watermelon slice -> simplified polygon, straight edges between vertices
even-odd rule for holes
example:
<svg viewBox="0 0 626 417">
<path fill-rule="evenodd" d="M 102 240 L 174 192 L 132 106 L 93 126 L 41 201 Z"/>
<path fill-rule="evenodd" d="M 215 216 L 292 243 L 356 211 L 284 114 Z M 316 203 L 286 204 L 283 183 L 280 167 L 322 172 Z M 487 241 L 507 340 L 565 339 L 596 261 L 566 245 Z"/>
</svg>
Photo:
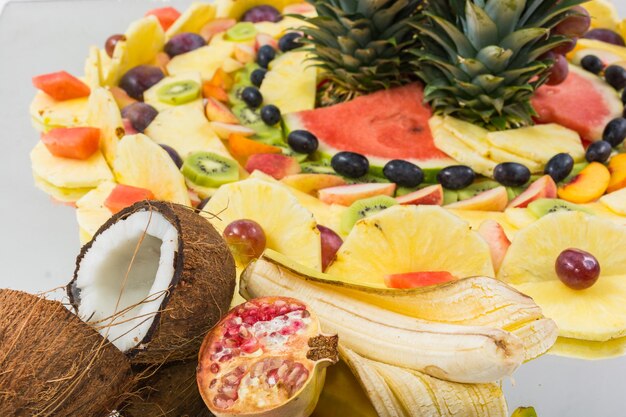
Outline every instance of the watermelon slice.
<svg viewBox="0 0 626 417">
<path fill-rule="evenodd" d="M 622 117 L 623 105 L 616 91 L 609 85 L 597 76 L 586 71 L 574 65 L 570 65 L 570 72 L 565 82 L 556 86 L 545 85 L 539 88 L 532 100 L 532 104 L 538 114 L 537 123 L 556 123 L 578 132 L 585 141 L 596 141 L 601 139 L 605 127 L 613 118 Z"/>
<path fill-rule="evenodd" d="M 319 151 L 330 156 L 342 151 L 356 152 L 368 157 L 370 165 L 383 167 L 390 160 L 401 159 L 410 161 L 424 169 L 441 168 L 457 163 L 435 146 L 428 122 L 432 114 L 431 110 L 423 101 L 423 88 L 418 83 L 405 86 L 383 91 L 360 97 L 348 102 L 328 107 L 294 113 L 285 115 L 284 120 L 288 131 L 303 129 L 312 132 L 320 141 Z"/>
</svg>

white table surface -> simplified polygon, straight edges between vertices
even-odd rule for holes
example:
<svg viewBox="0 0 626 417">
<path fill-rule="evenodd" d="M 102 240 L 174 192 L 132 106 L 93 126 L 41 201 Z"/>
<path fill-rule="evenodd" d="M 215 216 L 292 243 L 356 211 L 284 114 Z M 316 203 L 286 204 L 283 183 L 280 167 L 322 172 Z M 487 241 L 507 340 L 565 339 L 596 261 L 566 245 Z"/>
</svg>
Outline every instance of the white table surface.
<svg viewBox="0 0 626 417">
<path fill-rule="evenodd" d="M 33 75 L 64 69 L 80 75 L 89 45 L 104 41 L 110 34 L 123 31 L 130 22 L 158 3 L 145 0 L 66 0 L 57 2 L 41 1 L 10 2 L 0 16 L 0 138 L 5 156 L 0 164 L 0 288 L 7 287 L 33 292 L 66 284 L 72 276 L 75 258 L 79 250 L 78 234 L 73 209 L 51 203 L 48 197 L 33 186 L 28 153 L 38 138 L 30 124 L 28 106 L 34 92 L 30 80 Z M 524 366 L 515 373 L 515 384 L 508 380 L 504 385 L 511 410 L 520 405 L 534 405 L 542 417 L 626 417 L 626 397 L 623 393 L 626 358 L 592 362 L 545 356 Z M 622 13 L 626 17 L 626 0 L 616 0 Z M 182 9 L 191 1 L 172 1 L 172 5 Z"/>
</svg>

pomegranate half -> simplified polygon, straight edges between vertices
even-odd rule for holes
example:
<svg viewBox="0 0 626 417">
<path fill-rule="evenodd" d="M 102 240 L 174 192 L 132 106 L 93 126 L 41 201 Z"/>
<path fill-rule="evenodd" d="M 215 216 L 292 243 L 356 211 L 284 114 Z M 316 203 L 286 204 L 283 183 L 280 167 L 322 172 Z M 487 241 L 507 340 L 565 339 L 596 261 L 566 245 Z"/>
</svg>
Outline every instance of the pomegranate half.
<svg viewBox="0 0 626 417">
<path fill-rule="evenodd" d="M 324 384 L 326 366 L 338 362 L 337 336 L 321 335 L 318 317 L 302 302 L 291 298 L 277 297 L 264 297 L 249 301 L 233 309 L 205 338 L 200 350 L 197 377 L 200 392 L 210 411 L 218 417 L 252 416 L 259 417 L 307 417 L 313 412 Z"/>
</svg>

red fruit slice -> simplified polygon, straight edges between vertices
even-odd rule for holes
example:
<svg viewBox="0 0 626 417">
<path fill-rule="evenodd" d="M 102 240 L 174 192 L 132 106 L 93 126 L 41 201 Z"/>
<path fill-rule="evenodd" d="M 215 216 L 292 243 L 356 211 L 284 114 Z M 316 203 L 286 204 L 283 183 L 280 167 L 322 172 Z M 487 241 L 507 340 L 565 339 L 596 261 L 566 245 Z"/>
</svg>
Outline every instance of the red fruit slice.
<svg viewBox="0 0 626 417">
<path fill-rule="evenodd" d="M 385 285 L 390 288 L 401 289 L 408 289 L 436 285 L 452 281 L 456 279 L 453 275 L 445 271 L 430 271 L 426 272 L 418 272 L 399 274 L 393 274 L 385 276 Z"/>
<path fill-rule="evenodd" d="M 200 30 L 200 34 L 207 42 L 211 40 L 214 36 L 218 34 L 226 31 L 237 24 L 237 20 L 228 18 L 218 18 L 208 23 Z"/>
<path fill-rule="evenodd" d="M 553 179 L 549 175 L 545 175 L 531 184 L 528 189 L 511 201 L 508 206 L 510 208 L 525 208 L 534 201 L 541 198 L 556 198 L 557 194 L 557 186 Z"/>
<path fill-rule="evenodd" d="M 74 128 L 55 128 L 46 133 L 42 134 L 41 139 L 51 154 L 58 157 L 82 160 L 86 160 L 99 149 L 100 133 L 100 129 L 89 127 L 76 127 Z"/>
<path fill-rule="evenodd" d="M 508 249 L 511 244 L 502 227 L 499 223 L 493 220 L 486 220 L 479 226 L 478 233 L 485 239 L 489 246 L 493 265 L 496 272 L 498 271 L 500 267 Z"/>
<path fill-rule="evenodd" d="M 373 166 L 382 166 L 391 159 L 402 159 L 410 161 L 423 168 L 442 168 L 456 163 L 434 145 L 433 137 L 428 122 L 432 114 L 431 109 L 423 103 L 423 88 L 418 84 L 411 84 L 406 86 L 382 91 L 360 97 L 345 103 L 322 108 L 285 115 L 284 119 L 289 131 L 303 129 L 312 132 L 318 139 L 320 152 L 333 155 L 339 151 L 351 151 L 367 156 Z"/>
<path fill-rule="evenodd" d="M 256 154 L 249 157 L 245 167 L 248 172 L 251 173 L 256 170 L 258 170 L 267 174 L 278 180 L 282 179 L 286 176 L 296 174 L 301 172 L 301 168 L 296 159 L 280 154 Z"/>
<path fill-rule="evenodd" d="M 336 254 L 342 245 L 344 240 L 335 232 L 331 229 L 321 225 L 316 226 L 320 232 L 322 252 L 322 271 L 325 271 L 328 266 L 335 260 Z"/>
<path fill-rule="evenodd" d="M 452 209 L 465 210 L 496 211 L 500 212 L 505 210 L 509 201 L 508 198 L 508 193 L 505 187 L 501 186 L 481 193 L 472 198 L 447 205 L 446 207 Z"/>
<path fill-rule="evenodd" d="M 337 204 L 345 206 L 349 206 L 358 200 L 381 195 L 393 196 L 396 188 L 396 184 L 390 183 L 373 183 L 369 184 L 357 184 L 333 187 L 323 189 L 319 191 L 319 199 L 327 204 Z"/>
<path fill-rule="evenodd" d="M 433 185 L 403 196 L 395 198 L 400 205 L 442 205 L 444 200 L 444 194 L 442 185 L 436 184 L 438 185 Z"/>
<path fill-rule="evenodd" d="M 145 16 L 153 15 L 157 18 L 164 31 L 167 31 L 178 18 L 180 17 L 181 13 L 173 7 L 164 7 L 160 8 L 153 9 L 147 12 Z"/>
<path fill-rule="evenodd" d="M 151 191 L 143 188 L 126 185 L 118 184 L 104 202 L 104 206 L 108 208 L 114 215 L 125 208 L 130 206 L 137 202 L 147 200 L 154 200 L 155 198 Z"/>
<path fill-rule="evenodd" d="M 32 83 L 36 88 L 41 90 L 56 100 L 61 101 L 89 96 L 90 92 L 90 88 L 80 80 L 72 75 L 64 71 L 41 75 L 32 78 Z"/>
<path fill-rule="evenodd" d="M 563 83 L 555 86 L 545 85 L 538 89 L 532 100 L 532 104 L 538 114 L 536 119 L 540 123 L 556 123 L 578 132 L 582 138 L 588 141 L 595 141 L 601 139 L 603 131 L 608 122 L 615 118 L 620 117 L 623 110 L 623 106 L 615 90 L 600 78 L 574 65 L 570 65 L 569 75 Z"/>
</svg>

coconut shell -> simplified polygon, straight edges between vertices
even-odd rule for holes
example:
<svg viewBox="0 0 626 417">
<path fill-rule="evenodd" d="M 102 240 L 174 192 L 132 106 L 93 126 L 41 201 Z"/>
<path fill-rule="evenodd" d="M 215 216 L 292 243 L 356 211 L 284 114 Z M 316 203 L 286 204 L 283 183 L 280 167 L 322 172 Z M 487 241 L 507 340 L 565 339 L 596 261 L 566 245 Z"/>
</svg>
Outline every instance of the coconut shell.
<svg viewBox="0 0 626 417">
<path fill-rule="evenodd" d="M 199 392 L 196 377 L 197 359 L 185 362 L 180 362 L 167 364 L 155 370 L 150 368 L 144 372 L 146 376 L 140 380 L 140 387 L 121 410 L 121 414 L 125 417 L 214 417 L 205 404 Z"/>
<path fill-rule="evenodd" d="M 207 220 L 191 209 L 177 204 L 153 201 L 143 201 L 121 211 L 106 222 L 97 232 L 92 240 L 83 247 L 77 259 L 74 279 L 68 284 L 67 289 L 71 304 L 77 311 L 80 303 L 80 290 L 75 289 L 75 285 L 82 260 L 100 234 L 105 233 L 107 229 L 117 222 L 141 211 L 157 211 L 178 230 L 178 252 L 175 257 L 175 271 L 171 284 L 158 312 L 155 316 L 151 327 L 144 339 L 137 344 L 141 348 L 134 348 L 127 352 L 133 364 L 160 364 L 170 361 L 180 361 L 195 358 L 205 335 L 228 311 L 235 290 L 236 276 L 235 263 L 228 247 L 221 236 Z"/>
<path fill-rule="evenodd" d="M 0 293 L 0 416 L 49 416 L 62 417 L 66 416 L 99 417 L 105 416 L 119 404 L 122 394 L 130 389 L 134 381 L 129 362 L 126 356 L 94 330 L 65 308 L 63 304 L 18 291 L 2 289 Z"/>
</svg>

